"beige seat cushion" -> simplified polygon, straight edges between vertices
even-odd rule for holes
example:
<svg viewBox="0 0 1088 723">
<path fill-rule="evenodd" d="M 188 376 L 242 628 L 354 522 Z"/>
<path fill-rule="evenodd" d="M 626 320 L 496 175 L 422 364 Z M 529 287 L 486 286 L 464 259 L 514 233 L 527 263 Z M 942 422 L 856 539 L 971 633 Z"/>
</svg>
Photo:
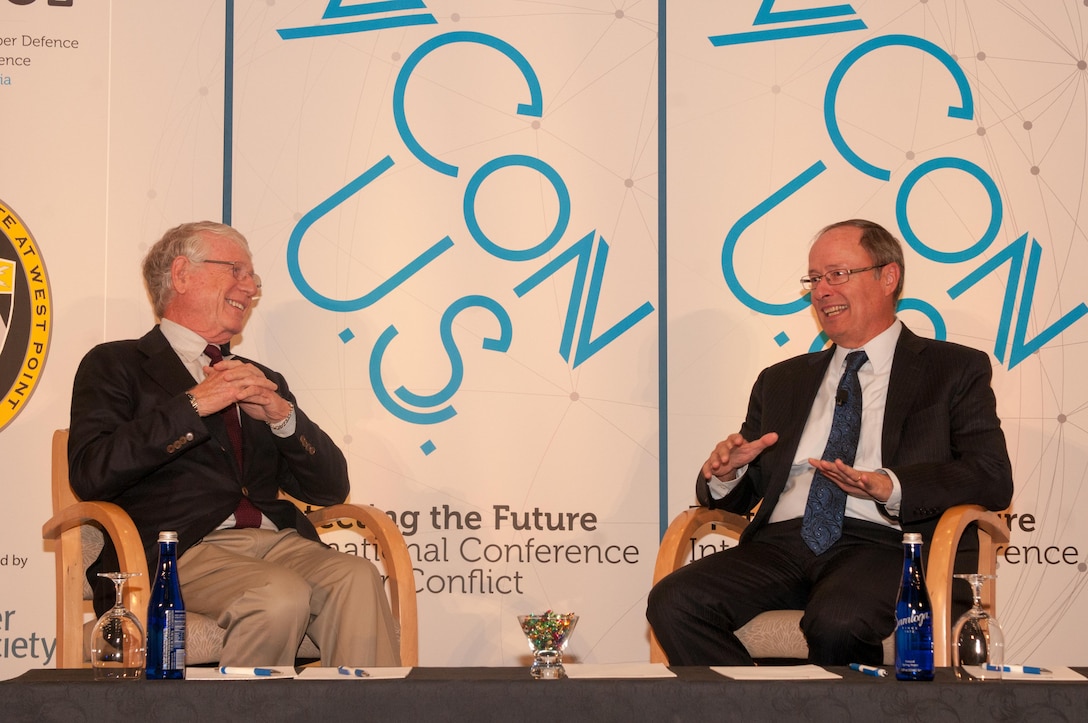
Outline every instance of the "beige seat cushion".
<svg viewBox="0 0 1088 723">
<path fill-rule="evenodd" d="M 191 612 L 186 615 L 186 665 L 196 665 L 217 663 L 222 649 L 225 631 L 216 624 L 211 617 Z M 310 638 L 305 636 L 296 657 L 304 659 L 320 659 L 320 652 Z M 90 661 L 90 640 L 95 621 L 91 620 L 84 624 L 84 660 Z"/>
<path fill-rule="evenodd" d="M 737 636 L 753 658 L 759 659 L 778 658 L 786 659 L 793 658 L 804 660 L 808 659 L 808 650 L 806 641 L 800 629 L 800 622 L 803 612 L 799 610 L 776 610 L 759 614 L 736 632 Z M 894 635 L 884 640 L 884 665 L 894 665 Z"/>
</svg>

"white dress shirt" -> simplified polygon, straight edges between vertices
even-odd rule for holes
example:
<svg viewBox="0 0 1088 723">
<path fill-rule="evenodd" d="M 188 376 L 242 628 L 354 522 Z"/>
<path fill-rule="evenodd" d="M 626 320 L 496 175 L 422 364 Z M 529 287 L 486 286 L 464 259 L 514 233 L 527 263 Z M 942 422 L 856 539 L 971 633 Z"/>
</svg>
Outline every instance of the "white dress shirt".
<svg viewBox="0 0 1088 723">
<path fill-rule="evenodd" d="M 894 489 L 884 506 L 890 515 L 898 516 L 902 495 L 901 485 L 893 472 L 881 468 L 881 443 L 889 378 L 895 349 L 903 324 L 897 319 L 889 328 L 868 342 L 863 348 L 869 358 L 858 371 L 863 401 L 861 429 L 854 467 L 860 471 L 880 470 L 890 477 Z M 772 523 L 803 517 L 814 472 L 808 458 L 821 459 L 830 434 L 837 388 L 845 366 L 845 357 L 855 349 L 837 347 L 819 388 L 799 443 L 789 477 L 768 522 Z M 848 495 L 845 516 L 900 529 L 898 522 L 882 515 L 873 500 Z M 708 482 L 711 495 L 718 500 L 734 489 L 746 471 L 746 467 L 738 470 L 736 479 L 724 482 L 715 477 Z"/>
</svg>

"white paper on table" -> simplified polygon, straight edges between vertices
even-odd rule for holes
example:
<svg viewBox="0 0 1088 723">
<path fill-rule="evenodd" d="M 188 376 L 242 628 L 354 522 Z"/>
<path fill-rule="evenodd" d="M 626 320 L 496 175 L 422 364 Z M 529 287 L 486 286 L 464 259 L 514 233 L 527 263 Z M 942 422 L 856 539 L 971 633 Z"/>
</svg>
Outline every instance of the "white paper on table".
<svg viewBox="0 0 1088 723">
<path fill-rule="evenodd" d="M 723 676 L 737 680 L 818 680 L 841 679 L 842 676 L 828 671 L 816 665 L 806 664 L 804 665 L 788 666 L 712 666 L 711 670 Z"/>
<path fill-rule="evenodd" d="M 297 677 L 294 666 L 262 666 L 263 668 L 275 671 L 275 675 L 237 674 L 227 674 L 221 673 L 218 667 L 186 667 L 185 672 L 185 679 L 190 680 L 283 680 Z"/>
<path fill-rule="evenodd" d="M 305 667 L 296 677 L 300 679 L 321 680 L 349 680 L 360 681 L 386 679 L 404 679 L 410 672 L 412 667 L 365 667 L 368 676 L 362 677 L 340 673 L 337 667 Z"/>
<path fill-rule="evenodd" d="M 1060 666 L 1043 666 L 1050 670 L 1050 674 L 1014 673 L 1002 671 L 1000 681 L 1024 681 L 1043 682 L 1066 681 L 1084 681 L 1085 677 L 1068 667 Z M 968 673 L 986 681 L 994 680 L 992 671 L 985 671 L 979 666 L 963 666 L 964 670 Z"/>
<path fill-rule="evenodd" d="M 573 679 L 620 679 L 643 678 L 672 678 L 677 676 L 663 664 L 657 663 L 629 663 L 607 664 L 574 664 L 564 663 L 563 666 L 567 677 Z"/>
</svg>

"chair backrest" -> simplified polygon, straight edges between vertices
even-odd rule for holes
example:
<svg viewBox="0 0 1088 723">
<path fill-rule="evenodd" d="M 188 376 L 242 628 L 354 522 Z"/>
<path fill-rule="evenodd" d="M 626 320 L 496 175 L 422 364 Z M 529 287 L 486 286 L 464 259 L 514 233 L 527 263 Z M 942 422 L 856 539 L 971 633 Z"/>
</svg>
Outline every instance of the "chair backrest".
<svg viewBox="0 0 1088 723">
<path fill-rule="evenodd" d="M 120 570 L 142 573 L 125 584 L 125 604 L 145 626 L 150 584 L 143 546 L 135 526 L 123 509 L 113 503 L 80 501 L 70 486 L 67 451 L 68 429 L 54 431 L 52 443 L 52 483 L 53 517 L 43 525 L 43 538 L 54 543 L 57 586 L 57 666 L 65 668 L 85 667 L 88 663 L 85 654 L 85 623 L 93 618 L 93 603 L 85 574 L 87 566 L 96 559 L 106 535 L 111 538 L 117 551 Z M 325 523 L 338 519 L 349 518 L 361 522 L 354 529 L 373 537 L 383 553 L 392 611 L 398 626 L 402 666 L 418 665 L 418 624 L 414 572 L 406 543 L 400 531 L 386 514 L 370 506 L 347 504 L 309 510 L 299 501 L 291 500 L 304 511 L 320 533 Z"/>
<path fill-rule="evenodd" d="M 67 434 L 65 430 L 58 430 L 53 434 L 51 461 L 51 490 L 53 506 L 53 517 L 43 526 L 43 537 L 55 541 L 57 642 L 56 665 L 64 668 L 81 667 L 83 662 L 82 645 L 82 628 L 84 615 L 92 612 L 90 604 L 83 593 L 85 579 L 82 562 L 83 557 L 82 524 L 73 528 L 51 529 L 59 513 L 75 504 L 77 500 L 68 483 Z M 73 621 L 78 621 L 78 628 L 74 626 Z"/>
</svg>

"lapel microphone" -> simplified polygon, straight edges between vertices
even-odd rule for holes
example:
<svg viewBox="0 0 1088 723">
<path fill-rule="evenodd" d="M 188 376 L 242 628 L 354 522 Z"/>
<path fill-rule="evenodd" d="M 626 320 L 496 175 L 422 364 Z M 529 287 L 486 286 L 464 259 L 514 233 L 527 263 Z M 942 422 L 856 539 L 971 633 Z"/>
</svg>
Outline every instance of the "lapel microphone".
<svg viewBox="0 0 1088 723">
<path fill-rule="evenodd" d="M 835 400 L 836 406 L 842 406 L 847 403 L 849 394 L 847 390 L 843 388 L 839 388 L 836 393 Z"/>
</svg>

